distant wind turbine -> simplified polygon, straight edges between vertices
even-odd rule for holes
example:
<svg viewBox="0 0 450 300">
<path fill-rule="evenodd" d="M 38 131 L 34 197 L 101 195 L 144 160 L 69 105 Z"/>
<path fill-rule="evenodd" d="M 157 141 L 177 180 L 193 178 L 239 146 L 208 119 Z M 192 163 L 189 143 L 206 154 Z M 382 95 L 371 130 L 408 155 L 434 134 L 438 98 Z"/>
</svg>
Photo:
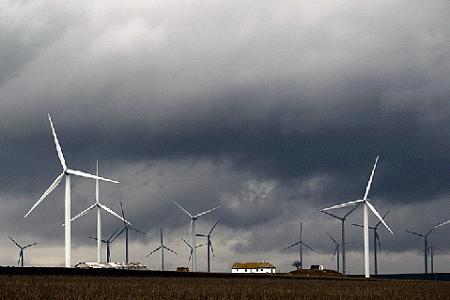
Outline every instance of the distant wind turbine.
<svg viewBox="0 0 450 300">
<path fill-rule="evenodd" d="M 425 259 L 424 262 L 425 274 L 429 273 L 428 272 L 428 241 L 427 239 L 429 234 L 435 229 L 443 225 L 444 223 L 443 224 L 437 223 L 434 227 L 429 230 L 426 234 L 420 234 L 422 233 L 413 232 L 408 230 L 404 230 L 407 232 L 424 238 L 424 255 Z"/>
<path fill-rule="evenodd" d="M 339 246 L 340 246 L 336 241 L 331 235 L 331 234 L 327 232 L 328 235 L 332 240 L 336 246 L 333 254 L 332 261 L 334 258 L 336 254 L 337 262 L 337 267 L 336 269 L 339 274 Z"/>
<path fill-rule="evenodd" d="M 433 252 L 434 254 L 434 249 L 435 249 L 443 253 L 447 253 L 446 252 L 438 248 L 433 246 L 431 242 L 430 244 L 430 248 L 429 246 L 430 251 L 431 265 L 431 272 L 433 275 L 434 271 L 434 257 Z"/>
<path fill-rule="evenodd" d="M 134 230 L 134 231 L 145 235 L 145 233 L 136 229 L 131 227 L 131 223 L 127 222 L 124 221 L 124 226 L 122 230 L 118 233 L 116 237 L 120 236 L 125 230 L 126 237 L 125 248 L 126 259 L 126 263 L 130 262 L 129 261 L 129 244 L 128 231 L 130 230 Z M 123 220 L 125 220 L 125 216 L 122 204 L 122 202 L 120 202 L 121 209 Z"/>
<path fill-rule="evenodd" d="M 94 179 L 98 179 L 109 182 L 118 183 L 117 181 L 112 180 L 101 177 L 80 171 L 69 169 L 66 164 L 61 147 L 57 138 L 56 132 L 53 125 L 50 115 L 48 114 L 53 136 L 56 149 L 63 171 L 54 181 L 41 197 L 32 207 L 27 213 L 24 217 L 26 217 L 36 208 L 38 204 L 46 198 L 58 185 L 62 180 L 64 176 L 66 178 L 65 195 L 65 240 L 65 267 L 71 267 L 71 194 L 70 175 L 74 175 Z"/>
<path fill-rule="evenodd" d="M 358 204 L 352 209 L 348 212 L 342 217 L 337 216 L 328 212 L 329 211 L 320 211 L 323 213 L 328 215 L 341 221 L 341 236 L 342 254 L 342 274 L 346 276 L 346 266 L 345 245 L 347 244 L 345 241 L 345 224 L 346 218 L 361 204 Z"/>
<path fill-rule="evenodd" d="M 190 252 L 189 260 L 188 261 L 188 265 L 189 263 L 190 262 L 194 252 L 195 252 L 193 246 L 190 245 L 185 239 L 181 238 L 186 245 L 191 249 Z M 197 246 L 194 248 L 199 248 L 206 245 L 207 244 L 202 244 Z"/>
<path fill-rule="evenodd" d="M 302 241 L 302 221 L 300 224 L 300 237 L 299 241 L 283 249 L 284 250 L 286 250 L 297 245 L 299 245 L 300 265 L 300 269 L 303 269 L 302 251 L 302 247 L 303 245 L 310 249 L 311 251 L 315 252 L 315 250 Z"/>
<path fill-rule="evenodd" d="M 19 255 L 18 266 L 21 262 L 21 267 L 25 266 L 24 265 L 24 260 L 23 255 L 24 249 L 25 249 L 32 246 L 36 245 L 37 243 L 30 244 L 26 246 L 23 247 L 18 244 L 15 240 L 8 236 L 14 244 L 20 248 L 20 253 Z"/>
<path fill-rule="evenodd" d="M 352 205 L 356 205 L 360 203 L 364 203 L 364 255 L 365 275 L 366 279 L 370 277 L 369 262 L 369 244 L 368 211 L 368 207 L 372 211 L 388 230 L 393 234 L 392 230 L 390 229 L 381 216 L 376 210 L 367 198 L 370 189 L 374 174 L 375 170 L 379 157 L 377 156 L 371 175 L 369 179 L 363 199 L 352 201 L 337 205 L 327 208 L 321 209 L 321 211 L 325 211 L 338 208 L 346 207 Z"/>
<path fill-rule="evenodd" d="M 161 241 L 161 245 L 147 255 L 147 257 L 159 250 L 161 250 L 161 257 L 162 261 L 161 266 L 161 270 L 164 271 L 164 249 L 168 250 L 177 255 L 178 255 L 176 252 L 169 248 L 164 245 L 163 240 L 163 231 L 161 227 L 161 237 L 160 235 Z"/>
<path fill-rule="evenodd" d="M 374 263 L 375 275 L 378 275 L 377 258 L 377 242 L 380 248 L 381 248 L 381 245 L 378 233 L 377 231 L 378 227 L 381 223 L 381 221 L 379 221 L 374 227 L 370 227 L 368 228 L 374 231 Z M 382 218 L 385 219 L 385 218 L 389 212 L 389 209 Z M 362 225 L 356 224 L 351 224 L 354 226 L 363 227 Z"/>
<path fill-rule="evenodd" d="M 208 272 L 210 272 L 210 251 L 214 257 L 214 253 L 211 241 L 211 235 L 213 230 L 216 226 L 220 219 L 213 225 L 213 226 L 207 235 L 201 234 L 196 234 L 196 236 L 205 237 L 207 238 L 207 248 L 208 246 L 207 253 L 207 258 L 208 268 Z"/>
<path fill-rule="evenodd" d="M 182 207 L 176 202 L 172 200 L 177 206 L 191 218 L 190 231 L 190 235 L 192 239 L 192 248 L 193 252 L 192 267 L 193 272 L 196 272 L 197 268 L 196 266 L 197 262 L 196 249 L 196 239 L 195 226 L 195 222 L 199 217 L 204 215 L 220 207 L 221 206 L 218 206 L 212 209 L 203 212 L 196 215 L 192 215 Z"/>
<path fill-rule="evenodd" d="M 110 248 L 111 243 L 116 239 L 118 235 L 115 234 L 119 231 L 120 227 L 118 228 L 117 228 L 115 232 L 106 240 L 102 240 L 100 241 L 106 244 L 106 262 L 110 262 L 111 259 Z M 90 238 L 91 238 L 98 241 L 98 238 L 90 236 Z"/>
<path fill-rule="evenodd" d="M 96 191 L 95 196 L 96 202 L 85 210 L 76 216 L 71 219 L 71 221 L 73 221 L 86 214 L 95 208 L 97 208 L 97 259 L 98 263 L 102 262 L 101 255 L 101 213 L 101 209 L 102 209 L 123 221 L 131 225 L 132 224 L 107 207 L 99 202 L 99 182 L 97 178 L 96 180 Z M 97 167 L 96 176 L 98 176 L 98 160 L 97 163 Z"/>
</svg>

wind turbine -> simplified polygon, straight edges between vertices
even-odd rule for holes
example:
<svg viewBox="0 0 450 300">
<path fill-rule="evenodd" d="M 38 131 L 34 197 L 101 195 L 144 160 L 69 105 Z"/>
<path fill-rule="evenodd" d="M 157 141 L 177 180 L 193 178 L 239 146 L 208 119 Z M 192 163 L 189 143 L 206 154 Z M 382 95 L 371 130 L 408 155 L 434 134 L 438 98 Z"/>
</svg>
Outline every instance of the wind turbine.
<svg viewBox="0 0 450 300">
<path fill-rule="evenodd" d="M 339 274 L 339 246 L 340 246 L 336 241 L 331 235 L 331 234 L 327 232 L 328 235 L 332 240 L 336 246 L 333 254 L 332 260 L 333 260 L 335 255 L 336 255 L 337 259 L 337 271 Z"/>
<path fill-rule="evenodd" d="M 163 231 L 161 227 L 161 245 L 147 255 L 147 257 L 154 253 L 155 252 L 159 250 L 161 250 L 161 257 L 162 261 L 161 266 L 161 270 L 164 271 L 164 249 L 168 250 L 177 255 L 179 255 L 176 252 L 171 249 L 167 247 L 163 244 Z"/>
<path fill-rule="evenodd" d="M 190 231 L 190 235 L 192 238 L 192 248 L 193 252 L 192 267 L 193 272 L 196 272 L 197 257 L 196 254 L 196 241 L 195 226 L 195 222 L 199 217 L 204 215 L 220 207 L 221 206 L 218 206 L 212 209 L 203 212 L 193 216 L 176 202 L 172 200 L 175 204 L 191 218 Z"/>
<path fill-rule="evenodd" d="M 430 250 L 431 266 L 431 272 L 433 275 L 434 271 L 434 257 L 433 255 L 434 249 L 441 251 L 443 253 L 444 253 L 446 252 L 438 248 L 433 246 L 431 242 L 430 244 L 430 248 L 429 246 Z"/>
<path fill-rule="evenodd" d="M 102 260 L 101 259 L 101 241 L 102 243 L 101 236 L 101 212 L 100 214 L 101 209 L 102 209 L 116 217 L 122 220 L 126 225 L 127 223 L 131 225 L 131 223 L 126 220 L 116 213 L 104 205 L 99 202 L 99 182 L 97 178 L 96 180 L 96 191 L 95 195 L 96 199 L 96 203 L 92 205 L 82 212 L 76 216 L 71 219 L 71 221 L 73 221 L 86 214 L 90 211 L 95 208 L 97 208 L 97 260 L 99 264 Z M 96 176 L 98 176 L 98 160 L 97 163 L 97 167 Z"/>
<path fill-rule="evenodd" d="M 194 252 L 195 252 L 194 249 L 185 239 L 181 238 L 186 245 L 191 249 L 190 254 L 189 260 L 188 261 L 188 265 L 189 263 L 190 262 Z M 206 244 L 202 244 L 197 246 L 194 248 L 199 248 L 205 245 Z"/>
<path fill-rule="evenodd" d="M 434 227 L 429 230 L 426 234 L 422 234 L 415 232 L 410 231 L 408 230 L 404 230 L 407 232 L 424 238 L 424 253 L 425 259 L 424 263 L 425 269 L 425 274 L 429 273 L 428 272 L 428 241 L 427 239 L 429 234 L 435 229 L 443 225 L 444 225 L 444 223 L 440 224 L 441 223 L 437 223 Z"/>
<path fill-rule="evenodd" d="M 211 238 L 211 234 L 213 230 L 216 226 L 220 219 L 214 224 L 214 225 L 211 229 L 207 235 L 201 234 L 196 234 L 196 236 L 205 237 L 207 238 L 207 248 L 208 246 L 207 253 L 208 271 L 209 273 L 210 271 L 210 253 L 211 251 L 214 257 L 213 246 L 212 248 Z"/>
<path fill-rule="evenodd" d="M 116 235 L 116 234 L 120 228 L 121 227 L 117 228 L 115 232 L 106 240 L 102 240 L 100 241 L 106 244 L 106 262 L 110 262 L 110 256 L 111 258 L 110 251 L 110 244 L 116 239 L 118 235 Z M 95 237 L 90 236 L 90 238 L 91 238 L 98 241 L 99 239 Z"/>
<path fill-rule="evenodd" d="M 133 230 L 137 232 L 145 235 L 145 233 L 140 231 L 136 229 L 131 227 L 131 223 L 127 222 L 124 221 L 124 228 L 118 233 L 116 237 L 120 236 L 125 230 L 126 238 L 125 250 L 126 256 L 126 263 L 130 262 L 129 261 L 129 253 L 128 240 L 129 242 L 128 236 L 128 232 L 129 230 Z M 122 202 L 120 202 L 121 210 L 123 218 L 121 219 L 125 220 L 125 217 L 123 209 Z"/>
<path fill-rule="evenodd" d="M 326 214 L 341 221 L 341 236 L 342 254 L 342 274 L 346 276 L 346 262 L 345 249 L 345 245 L 347 244 L 345 241 L 345 224 L 346 218 L 360 205 L 358 204 L 352 209 L 348 212 L 342 217 L 337 216 L 326 211 L 321 211 L 321 212 Z"/>
<path fill-rule="evenodd" d="M 369 179 L 363 199 L 352 201 L 337 205 L 327 208 L 321 209 L 321 211 L 325 211 L 338 208 L 346 207 L 351 205 L 355 205 L 360 203 L 364 203 L 364 255 L 365 275 L 366 279 L 370 277 L 369 264 L 369 244 L 368 211 L 368 207 L 372 211 L 389 231 L 393 234 L 392 230 L 388 226 L 367 198 L 370 188 L 375 170 L 379 157 L 377 156 L 371 175 Z"/>
<path fill-rule="evenodd" d="M 297 242 L 283 249 L 284 250 L 286 250 L 297 245 L 299 245 L 300 251 L 299 249 L 300 261 L 300 269 L 304 268 L 303 267 L 302 256 L 302 248 L 303 244 L 305 246 L 314 252 L 315 252 L 315 250 L 302 241 L 302 221 L 300 224 L 300 240 Z"/>
<path fill-rule="evenodd" d="M 377 241 L 379 246 L 381 249 L 381 245 L 378 233 L 377 231 L 378 227 L 381 223 L 381 221 L 379 221 L 374 227 L 370 227 L 368 228 L 374 231 L 374 263 L 375 275 L 378 275 L 377 260 Z M 351 224 L 354 226 L 363 227 L 362 225 L 356 224 Z M 389 213 L 389 209 L 382 218 L 385 219 L 386 215 Z"/>
<path fill-rule="evenodd" d="M 110 182 L 117 183 L 119 182 L 112 180 L 87 173 L 80 171 L 69 169 L 66 164 L 61 147 L 60 146 L 50 115 L 48 114 L 49 119 L 56 148 L 57 153 L 61 164 L 63 169 L 62 173 L 58 176 L 50 186 L 33 206 L 27 213 L 24 217 L 27 217 L 36 207 L 42 201 L 57 187 L 64 177 L 66 178 L 65 193 L 65 238 L 65 267 L 71 267 L 71 196 L 70 175 L 74 175 L 88 178 L 97 179 Z"/>
<path fill-rule="evenodd" d="M 21 261 L 21 267 L 23 267 L 24 263 L 23 255 L 24 249 L 25 249 L 32 246 L 36 245 L 37 243 L 30 244 L 26 246 L 23 247 L 18 244 L 15 240 L 8 236 L 14 244 L 15 244 L 20 248 L 20 252 L 19 256 L 18 265 Z"/>
</svg>

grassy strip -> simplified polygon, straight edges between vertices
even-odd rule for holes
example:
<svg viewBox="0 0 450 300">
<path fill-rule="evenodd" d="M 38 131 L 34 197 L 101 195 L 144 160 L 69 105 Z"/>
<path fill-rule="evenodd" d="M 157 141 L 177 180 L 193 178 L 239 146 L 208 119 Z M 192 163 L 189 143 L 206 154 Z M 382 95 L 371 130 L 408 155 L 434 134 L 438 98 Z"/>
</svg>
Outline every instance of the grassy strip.
<svg viewBox="0 0 450 300">
<path fill-rule="evenodd" d="M 0 275 L 0 299 L 7 299 L 169 299 L 301 299 L 331 299 L 406 299 L 447 299 L 450 292 L 450 282 L 378 280 L 343 281 L 315 280 L 289 280 L 261 278 L 200 278 L 178 277 L 102 277 L 80 276 L 62 276 Z"/>
</svg>

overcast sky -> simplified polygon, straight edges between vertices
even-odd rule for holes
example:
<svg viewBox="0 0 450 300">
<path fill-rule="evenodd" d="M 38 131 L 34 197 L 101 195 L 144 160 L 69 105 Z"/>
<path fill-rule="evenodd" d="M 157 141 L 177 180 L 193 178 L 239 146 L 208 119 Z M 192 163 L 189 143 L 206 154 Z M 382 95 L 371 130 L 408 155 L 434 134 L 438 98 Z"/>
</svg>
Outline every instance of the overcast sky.
<svg viewBox="0 0 450 300">
<path fill-rule="evenodd" d="M 245 1 L 112 1 L 0 0 L 0 216 L 1 265 L 17 265 L 19 250 L 8 238 L 8 234 L 22 245 L 39 243 L 25 250 L 25 265 L 60 266 L 64 261 L 64 183 L 57 187 L 26 219 L 24 215 L 62 171 L 55 147 L 47 114 L 51 115 L 68 167 L 95 174 L 95 162 L 99 160 L 100 175 L 121 183 L 100 183 L 100 201 L 119 214 L 122 201 L 127 219 L 146 235 L 131 232 L 130 260 L 144 263 L 151 269 L 160 269 L 160 254 L 145 256 L 159 245 L 159 230 L 163 227 L 165 244 L 180 255 L 166 254 L 166 268 L 186 267 L 189 253 L 179 237 L 187 237 L 189 218 L 170 200 L 175 200 L 193 215 L 222 204 L 221 208 L 198 219 L 197 232 L 205 234 L 220 217 L 213 234 L 212 271 L 229 272 L 233 262 L 270 261 L 283 273 L 292 270 L 292 261 L 299 259 L 298 247 L 281 250 L 299 240 L 299 225 L 303 221 L 303 240 L 316 251 L 303 250 L 304 267 L 318 263 L 335 270 L 334 245 L 327 232 L 340 241 L 340 222 L 316 210 L 363 197 L 376 156 L 380 156 L 369 197 L 381 215 L 391 210 L 385 219 L 395 235 L 380 227 L 379 273 L 423 273 L 423 239 L 404 230 L 425 233 L 437 223 L 450 219 L 450 5 L 447 1 Z M 96 235 L 96 214 L 92 212 L 72 224 L 73 263 L 96 260 L 96 242 L 88 237 Z M 347 267 L 349 274 L 363 274 L 363 230 L 350 224 L 363 222 L 361 206 L 348 217 L 347 227 Z M 434 270 L 449 273 L 450 227 L 439 227 L 428 236 L 435 249 Z M 94 203 L 95 180 L 72 177 L 72 216 Z M 124 223 L 103 212 L 103 233 L 106 238 Z M 124 235 L 112 243 L 112 261 L 124 261 Z M 206 247 L 198 249 L 198 269 L 206 271 Z M 343 217 L 349 207 L 332 212 Z M 378 222 L 371 214 L 370 226 Z"/>
</svg>

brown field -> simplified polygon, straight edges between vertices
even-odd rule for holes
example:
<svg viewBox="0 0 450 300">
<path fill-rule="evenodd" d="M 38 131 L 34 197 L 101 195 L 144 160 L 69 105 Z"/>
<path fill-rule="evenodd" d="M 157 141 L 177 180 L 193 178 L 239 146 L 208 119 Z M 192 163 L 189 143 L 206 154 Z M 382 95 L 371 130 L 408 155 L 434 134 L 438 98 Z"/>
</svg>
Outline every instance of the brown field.
<svg viewBox="0 0 450 300">
<path fill-rule="evenodd" d="M 382 280 L 336 280 L 285 278 L 228 278 L 159 277 L 125 277 L 81 276 L 66 276 L 0 275 L 0 299 L 312 299 L 344 299 L 348 300 L 353 299 L 450 299 L 450 282 L 428 281 Z"/>
</svg>

